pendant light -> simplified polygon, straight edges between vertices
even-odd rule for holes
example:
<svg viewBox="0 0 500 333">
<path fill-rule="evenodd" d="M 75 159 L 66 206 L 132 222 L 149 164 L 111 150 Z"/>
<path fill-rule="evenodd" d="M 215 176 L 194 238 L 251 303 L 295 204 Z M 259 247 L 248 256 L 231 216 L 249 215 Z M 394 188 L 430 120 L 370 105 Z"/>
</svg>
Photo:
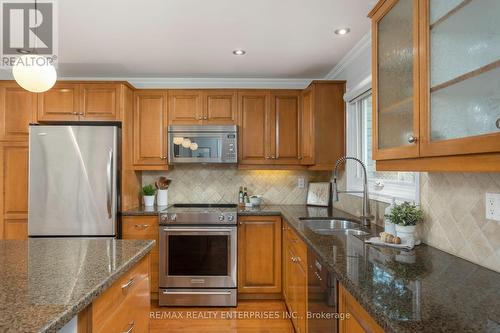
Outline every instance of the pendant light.
<svg viewBox="0 0 500 333">
<path fill-rule="evenodd" d="M 36 53 L 36 43 L 37 39 L 35 39 L 35 47 L 32 53 L 23 55 L 17 59 L 17 62 L 13 68 L 12 71 L 14 78 L 21 87 L 29 91 L 37 93 L 45 92 L 53 87 L 57 79 L 57 74 L 53 65 L 49 62 L 48 58 Z M 37 4 L 36 0 L 35 1 L 35 26 L 37 26 L 37 16 L 38 18 Z M 38 26 L 35 31 L 35 36 L 38 29 Z"/>
</svg>

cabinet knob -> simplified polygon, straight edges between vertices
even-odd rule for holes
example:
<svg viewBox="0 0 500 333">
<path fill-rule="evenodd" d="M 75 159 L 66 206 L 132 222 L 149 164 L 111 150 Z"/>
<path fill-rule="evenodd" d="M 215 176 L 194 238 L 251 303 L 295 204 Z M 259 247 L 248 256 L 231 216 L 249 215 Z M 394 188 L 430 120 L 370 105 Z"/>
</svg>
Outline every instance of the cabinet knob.
<svg viewBox="0 0 500 333">
<path fill-rule="evenodd" d="M 496 121 L 496 126 L 499 130 L 500 128 L 500 119 L 499 117 Z"/>
<path fill-rule="evenodd" d="M 204 118 L 200 116 L 199 115 L 198 120 L 202 120 Z"/>
<path fill-rule="evenodd" d="M 411 143 L 415 143 L 417 142 L 417 138 L 415 136 L 411 135 L 409 136 L 408 137 L 408 142 Z"/>
<path fill-rule="evenodd" d="M 271 159 L 276 159 L 276 156 L 271 156 Z"/>
<path fill-rule="evenodd" d="M 206 120 L 209 118 L 206 116 L 205 115 L 203 119 Z"/>
<path fill-rule="evenodd" d="M 298 156 L 298 160 L 302 160 L 304 158 L 302 156 Z"/>
<path fill-rule="evenodd" d="M 84 115 L 84 113 L 82 112 L 80 113 L 77 114 L 79 115 Z"/>
<path fill-rule="evenodd" d="M 78 113 L 76 112 L 71 113 L 74 115 L 78 115 Z"/>
<path fill-rule="evenodd" d="M 270 159 L 271 157 L 270 156 L 266 156 L 265 159 Z"/>
</svg>

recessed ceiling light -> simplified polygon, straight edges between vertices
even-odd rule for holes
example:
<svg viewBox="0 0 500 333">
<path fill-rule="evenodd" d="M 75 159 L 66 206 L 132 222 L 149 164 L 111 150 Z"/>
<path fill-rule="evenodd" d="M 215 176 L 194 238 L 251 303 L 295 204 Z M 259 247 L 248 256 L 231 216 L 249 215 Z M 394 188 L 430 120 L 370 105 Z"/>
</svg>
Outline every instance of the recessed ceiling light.
<svg viewBox="0 0 500 333">
<path fill-rule="evenodd" d="M 349 33 L 350 31 L 350 29 L 348 28 L 339 28 L 339 29 L 334 30 L 335 34 L 340 35 L 345 35 Z"/>
<path fill-rule="evenodd" d="M 246 51 L 241 49 L 236 49 L 238 50 L 234 50 L 233 53 L 233 54 L 238 56 L 245 55 L 246 53 Z"/>
</svg>

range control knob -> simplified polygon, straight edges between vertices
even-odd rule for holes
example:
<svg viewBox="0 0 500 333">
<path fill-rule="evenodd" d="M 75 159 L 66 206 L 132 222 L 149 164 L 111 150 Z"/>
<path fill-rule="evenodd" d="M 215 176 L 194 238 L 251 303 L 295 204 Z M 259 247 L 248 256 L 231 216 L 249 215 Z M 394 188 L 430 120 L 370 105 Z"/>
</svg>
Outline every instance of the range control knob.
<svg viewBox="0 0 500 333">
<path fill-rule="evenodd" d="M 228 221 L 231 222 L 234 220 L 234 216 L 233 215 L 229 215 L 228 217 Z"/>
<path fill-rule="evenodd" d="M 220 215 L 218 219 L 220 220 L 218 221 L 222 221 L 220 222 L 224 221 L 224 217 L 225 219 L 224 215 Z"/>
<path fill-rule="evenodd" d="M 177 217 L 177 215 L 176 214 L 172 214 L 171 216 L 170 214 L 170 220 L 172 221 L 176 221 Z"/>
</svg>

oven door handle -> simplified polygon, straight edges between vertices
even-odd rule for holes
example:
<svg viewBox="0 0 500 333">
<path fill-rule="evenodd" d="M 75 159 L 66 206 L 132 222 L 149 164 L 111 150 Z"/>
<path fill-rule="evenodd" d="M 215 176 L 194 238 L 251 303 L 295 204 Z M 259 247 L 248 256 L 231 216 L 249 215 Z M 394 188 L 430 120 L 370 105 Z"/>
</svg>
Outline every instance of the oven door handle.
<svg viewBox="0 0 500 333">
<path fill-rule="evenodd" d="M 182 295 L 231 295 L 231 292 L 229 291 L 220 291 L 216 292 L 208 291 L 169 291 L 165 290 L 164 289 L 163 294 Z"/>
<path fill-rule="evenodd" d="M 183 228 L 171 227 L 170 227 L 163 228 L 163 231 L 170 232 L 221 232 L 230 232 L 237 228 L 234 227 L 232 228 L 215 228 L 211 227 L 203 228 Z"/>
</svg>

